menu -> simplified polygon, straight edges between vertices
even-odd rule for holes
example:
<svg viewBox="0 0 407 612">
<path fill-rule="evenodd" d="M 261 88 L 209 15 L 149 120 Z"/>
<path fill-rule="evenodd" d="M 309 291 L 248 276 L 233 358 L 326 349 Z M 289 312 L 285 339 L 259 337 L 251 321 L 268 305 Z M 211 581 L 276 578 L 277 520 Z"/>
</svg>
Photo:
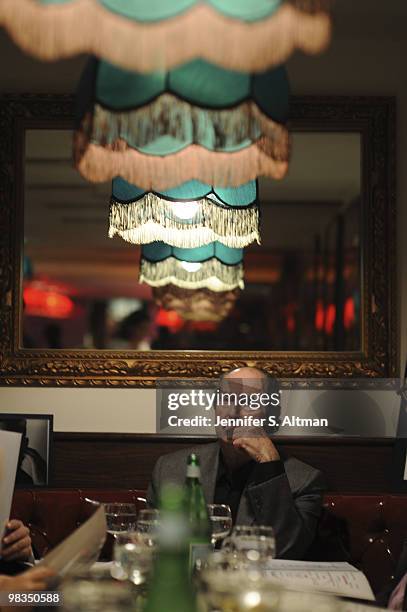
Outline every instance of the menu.
<svg viewBox="0 0 407 612">
<path fill-rule="evenodd" d="M 344 597 L 374 601 L 374 595 L 366 576 L 353 566 L 345 562 L 309 562 L 282 560 L 275 559 L 269 562 L 267 574 L 271 578 L 281 583 L 286 587 L 296 589 L 308 589 Z"/>
<path fill-rule="evenodd" d="M 13 496 L 17 469 L 21 443 L 21 434 L 17 433 L 0 430 L 0 523 L 0 557 L 1 555 L 1 542 L 3 538 L 6 526 L 10 518 L 10 512 Z"/>
<path fill-rule="evenodd" d="M 105 541 L 107 528 L 104 508 L 101 505 L 98 510 L 82 525 L 44 557 L 37 565 L 44 565 L 53 569 L 55 573 L 62 577 L 68 573 L 89 568 L 97 559 L 101 549 Z"/>
</svg>

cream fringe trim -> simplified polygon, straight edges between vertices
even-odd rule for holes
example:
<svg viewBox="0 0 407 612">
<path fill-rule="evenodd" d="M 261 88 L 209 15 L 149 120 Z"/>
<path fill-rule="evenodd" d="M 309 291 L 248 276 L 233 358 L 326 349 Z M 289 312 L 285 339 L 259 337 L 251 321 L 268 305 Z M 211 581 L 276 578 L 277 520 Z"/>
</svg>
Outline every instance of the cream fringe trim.
<svg viewBox="0 0 407 612">
<path fill-rule="evenodd" d="M 261 143 L 257 143 L 239 151 L 231 153 L 210 151 L 198 145 L 192 145 L 175 154 L 164 157 L 145 155 L 133 149 L 129 149 L 125 143 L 123 150 L 114 150 L 93 144 L 81 148 L 81 135 L 77 132 L 74 137 L 74 145 L 75 165 L 84 178 L 91 182 L 104 182 L 120 176 L 130 183 L 137 185 L 146 191 L 157 191 L 172 188 L 193 179 L 220 187 L 237 187 L 262 176 L 278 179 L 283 179 L 288 170 L 288 161 L 275 161 L 261 149 Z"/>
<path fill-rule="evenodd" d="M 285 127 L 266 116 L 257 106 L 255 102 L 244 102 L 233 108 L 221 110 L 207 109 L 192 105 L 172 94 L 165 93 L 151 103 L 132 111 L 114 111 L 105 108 L 99 104 L 95 104 L 93 118 L 85 117 L 81 129 L 88 140 L 96 144 L 114 143 L 122 139 L 126 141 L 130 147 L 137 149 L 147 146 L 162 136 L 169 135 L 189 145 L 193 142 L 212 150 L 220 150 L 226 147 L 236 147 L 248 140 L 256 141 L 262 136 L 266 138 L 269 155 L 278 161 L 288 161 L 290 153 L 290 139 L 288 131 Z"/>
<path fill-rule="evenodd" d="M 242 248 L 256 241 L 260 245 L 259 222 L 259 210 L 257 204 L 242 209 L 217 205 L 212 199 L 205 198 L 195 202 L 200 206 L 195 216 L 187 222 L 181 220 L 174 215 L 172 203 L 153 194 L 149 193 L 139 200 L 126 204 L 112 200 L 110 207 L 109 238 L 118 235 L 126 241 L 133 244 L 146 244 L 156 241 L 161 241 L 176 247 L 187 248 L 199 247 L 217 241 L 222 243 L 231 248 Z"/>
<path fill-rule="evenodd" d="M 173 246 L 183 248 L 191 248 L 200 247 L 216 241 L 232 248 L 243 248 L 256 241 L 260 244 L 259 233 L 255 232 L 242 236 L 223 236 L 214 232 L 209 228 L 181 229 L 174 229 L 164 228 L 158 224 L 150 221 L 140 228 L 128 230 L 120 230 L 110 227 L 109 232 L 109 237 L 119 236 L 125 241 L 132 244 L 146 244 L 157 241 L 161 241 Z"/>
<path fill-rule="evenodd" d="M 195 272 L 189 272 L 182 267 L 180 261 L 172 256 L 162 261 L 151 262 L 143 258 L 141 259 L 139 281 L 140 283 L 144 282 L 153 287 L 161 287 L 170 284 L 183 288 L 190 289 L 206 288 L 216 292 L 227 291 L 237 288 L 244 289 L 244 283 L 243 279 L 244 275 L 243 264 L 239 264 L 232 266 L 224 264 L 214 257 L 202 263 L 201 268 Z"/>
<path fill-rule="evenodd" d="M 112 63 L 127 69 L 145 72 L 168 69 L 199 57 L 229 69 L 247 72 L 264 70 L 272 66 L 284 63 L 297 48 L 311 55 L 321 52 L 328 46 L 331 36 L 331 20 L 326 12 L 318 9 L 318 2 L 287 2 L 275 13 L 262 21 L 249 23 L 223 15 L 207 4 L 198 4 L 189 10 L 173 18 L 155 23 L 135 22 L 106 10 L 95 0 L 73 0 L 62 5 L 44 6 L 35 0 L 0 0 L 0 24 L 6 28 L 16 43 L 27 52 L 43 60 L 53 60 L 83 53 L 89 53 L 106 59 Z M 310 5 L 311 10 L 309 14 L 303 11 Z"/>
</svg>

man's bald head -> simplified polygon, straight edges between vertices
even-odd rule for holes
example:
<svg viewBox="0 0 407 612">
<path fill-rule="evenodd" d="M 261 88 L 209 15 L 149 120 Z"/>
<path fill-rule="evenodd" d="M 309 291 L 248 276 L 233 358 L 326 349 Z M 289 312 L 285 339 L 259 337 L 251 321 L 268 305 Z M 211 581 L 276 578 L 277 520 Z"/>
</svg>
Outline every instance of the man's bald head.
<svg viewBox="0 0 407 612">
<path fill-rule="evenodd" d="M 221 377 L 220 382 L 220 392 L 225 395 L 229 395 L 233 394 L 249 396 L 257 402 L 260 396 L 266 394 L 271 398 L 271 394 L 278 394 L 278 389 L 276 381 L 267 373 L 257 368 L 248 366 L 235 369 Z M 277 406 L 275 403 L 263 404 L 259 411 L 264 413 L 266 417 L 274 417 L 278 423 L 280 416 L 280 401 Z M 277 425 L 267 423 L 264 429 L 270 435 L 278 430 L 278 424 Z M 254 406 L 251 400 L 249 405 Z"/>
<path fill-rule="evenodd" d="M 237 368 L 228 373 L 223 376 L 224 379 L 232 379 L 236 378 L 243 379 L 252 379 L 256 380 L 257 379 L 268 380 L 269 376 L 266 372 L 254 367 L 245 366 L 241 368 Z"/>
<path fill-rule="evenodd" d="M 269 375 L 265 372 L 257 368 L 245 366 L 247 367 L 237 368 L 224 375 L 221 380 L 221 387 L 240 387 L 240 392 L 261 392 L 267 389 L 270 379 Z"/>
</svg>

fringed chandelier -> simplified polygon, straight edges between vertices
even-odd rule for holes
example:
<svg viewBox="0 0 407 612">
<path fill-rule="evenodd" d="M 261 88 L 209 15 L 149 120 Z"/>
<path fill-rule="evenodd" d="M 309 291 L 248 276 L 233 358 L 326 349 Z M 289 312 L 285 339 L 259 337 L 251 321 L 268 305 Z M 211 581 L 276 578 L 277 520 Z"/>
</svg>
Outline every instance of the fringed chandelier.
<svg viewBox="0 0 407 612">
<path fill-rule="evenodd" d="M 229 69 L 249 72 L 260 71 L 285 62 L 296 49 L 309 54 L 321 53 L 330 43 L 331 23 L 325 0 L 160 0 L 152 2 L 144 0 L 0 0 L 0 23 L 23 50 L 43 60 L 54 60 L 82 53 L 94 54 L 124 68 L 145 72 L 168 69 L 197 58 L 201 58 Z"/>
<path fill-rule="evenodd" d="M 200 60 L 181 66 L 168 73 L 162 72 L 147 75 L 125 71 L 105 62 L 92 59 L 84 71 L 78 90 L 76 128 L 74 140 L 74 157 L 77 168 L 86 179 L 93 182 L 110 180 L 118 176 L 146 190 L 165 190 L 193 179 L 218 186 L 239 186 L 262 175 L 280 179 L 284 177 L 288 169 L 290 141 L 286 126 L 289 108 L 289 85 L 285 69 L 280 67 L 259 75 L 231 72 Z"/>
<path fill-rule="evenodd" d="M 200 289 L 205 288 L 216 292 L 229 291 L 239 288 L 244 289 L 243 272 L 243 249 L 231 249 L 220 243 L 215 242 L 205 246 L 193 249 L 184 249 L 171 246 L 162 242 L 156 242 L 142 246 L 139 282 L 144 282 L 153 287 L 162 287 L 171 284 L 184 289 Z"/>
<path fill-rule="evenodd" d="M 243 247 L 260 238 L 256 179 L 261 176 L 282 180 L 289 168 L 290 140 L 286 125 L 289 111 L 289 86 L 284 63 L 296 49 L 312 54 L 322 52 L 330 42 L 331 22 L 326 0 L 0 0 L 0 23 L 22 49 L 41 59 L 53 60 L 84 52 L 92 54 L 79 85 L 73 149 L 75 164 L 80 173 L 91 182 L 113 181 L 109 221 L 109 237 L 118 236 L 128 242 L 142 245 L 139 280 L 152 286 L 155 299 L 193 320 L 222 320 L 229 312 L 243 286 Z"/>
<path fill-rule="evenodd" d="M 186 248 L 199 247 L 216 241 L 233 248 L 243 248 L 256 240 L 260 244 L 259 221 L 259 211 L 257 197 L 257 184 L 253 182 L 239 188 L 217 188 L 195 181 L 191 181 L 171 190 L 158 193 L 143 191 L 120 178 L 113 180 L 113 190 L 110 206 L 109 237 L 119 236 L 129 243 L 138 244 L 146 244 L 157 241 L 162 241 L 172 246 Z"/>
</svg>

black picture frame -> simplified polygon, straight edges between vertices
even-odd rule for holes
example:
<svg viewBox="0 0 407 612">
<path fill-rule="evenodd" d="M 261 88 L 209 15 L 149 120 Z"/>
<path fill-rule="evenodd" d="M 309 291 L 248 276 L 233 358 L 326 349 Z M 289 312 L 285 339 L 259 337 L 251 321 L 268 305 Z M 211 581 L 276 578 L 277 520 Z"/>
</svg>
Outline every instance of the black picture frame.
<svg viewBox="0 0 407 612">
<path fill-rule="evenodd" d="M 24 420 L 27 428 L 26 432 L 27 448 L 30 452 L 26 454 L 26 459 L 34 466 L 34 472 L 38 475 L 42 474 L 45 476 L 41 480 L 33 479 L 33 482 L 25 482 L 19 481 L 17 474 L 15 487 L 19 489 L 23 488 L 42 488 L 52 486 L 53 482 L 53 466 L 54 462 L 53 433 L 53 414 L 13 413 L 0 413 L 0 429 L 7 429 L 10 431 L 16 431 L 24 434 Z M 45 440 L 43 439 L 41 444 L 36 443 L 33 447 L 29 446 L 31 433 L 27 431 L 29 427 L 29 420 L 37 424 L 41 421 L 47 426 L 44 429 Z M 3 423 L 8 422 L 7 428 Z M 41 436 L 42 432 L 36 432 Z M 22 445 L 24 442 L 24 438 L 22 438 Z M 31 479 L 31 474 L 27 476 Z M 21 468 L 20 461 L 18 466 Z M 25 470 L 21 470 L 26 474 Z"/>
</svg>

